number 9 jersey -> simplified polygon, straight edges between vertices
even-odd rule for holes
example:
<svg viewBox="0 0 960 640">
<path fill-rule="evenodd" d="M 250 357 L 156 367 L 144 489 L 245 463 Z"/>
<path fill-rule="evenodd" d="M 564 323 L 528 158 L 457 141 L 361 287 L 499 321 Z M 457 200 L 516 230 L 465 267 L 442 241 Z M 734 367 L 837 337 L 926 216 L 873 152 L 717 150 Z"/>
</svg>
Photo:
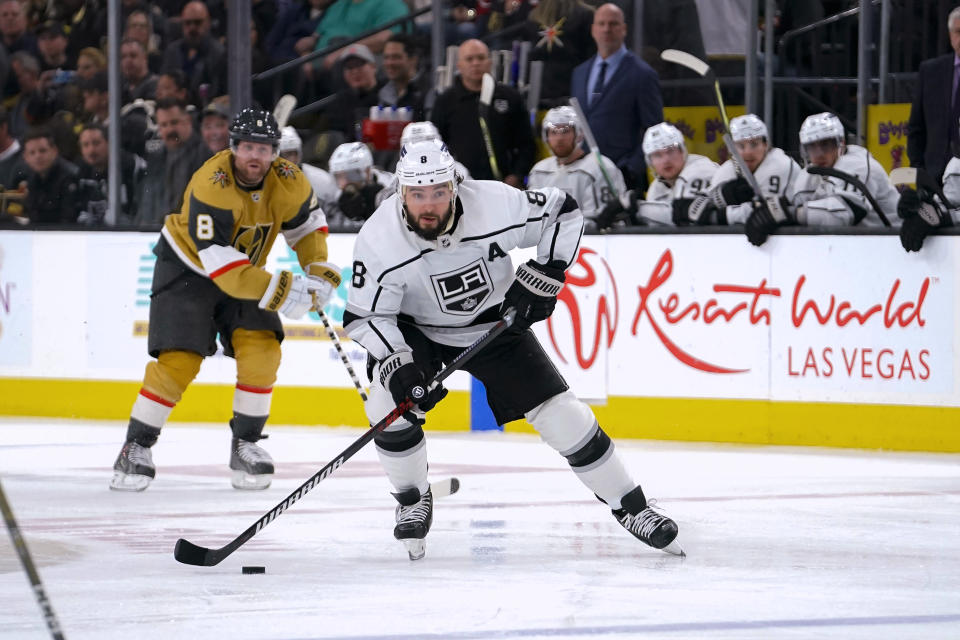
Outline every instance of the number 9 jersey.
<svg viewBox="0 0 960 640">
<path fill-rule="evenodd" d="M 242 186 L 235 180 L 230 150 L 224 150 L 213 156 L 195 172 L 185 192 L 181 212 L 166 215 L 162 235 L 185 265 L 196 273 L 208 277 L 230 296 L 241 299 L 261 299 L 270 283 L 271 275 L 263 267 L 277 235 L 281 232 L 289 246 L 294 249 L 305 272 L 329 280 L 335 288 L 339 283 L 339 275 L 332 265 L 327 264 L 327 221 L 309 182 L 297 166 L 281 158 L 274 159 L 263 181 L 252 189 Z"/>
</svg>

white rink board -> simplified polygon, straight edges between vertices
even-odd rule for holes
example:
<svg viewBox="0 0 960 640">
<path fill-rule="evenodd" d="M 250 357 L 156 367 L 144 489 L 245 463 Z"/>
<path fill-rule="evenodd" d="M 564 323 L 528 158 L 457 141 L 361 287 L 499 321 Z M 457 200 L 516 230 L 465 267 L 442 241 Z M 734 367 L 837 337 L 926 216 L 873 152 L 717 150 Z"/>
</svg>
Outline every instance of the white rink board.
<svg viewBox="0 0 960 640">
<path fill-rule="evenodd" d="M 947 406 L 960 406 L 960 386 L 957 381 L 958 293 L 958 237 L 931 237 L 920 254 L 905 254 L 895 236 L 774 236 L 761 248 L 751 247 L 740 235 L 585 235 L 578 262 L 569 270 L 567 284 L 551 321 L 536 327 L 544 346 L 582 397 L 631 396 L 713 398 Z M 146 359 L 146 334 L 134 332 L 146 322 L 156 233 L 0 232 L 0 377 L 36 377 L 140 381 Z M 278 384 L 290 386 L 350 387 L 350 382 L 328 340 L 287 338 Z M 326 310 L 336 323 L 342 318 L 354 236 L 334 233 L 329 240 L 331 261 L 345 267 L 344 283 Z M 233 384 L 235 365 L 220 354 L 205 361 L 198 382 Z M 268 258 L 267 269 L 297 268 L 296 256 L 281 239 Z M 288 330 L 323 335 L 322 324 L 314 317 L 287 324 Z M 348 342 L 348 350 L 358 364 L 363 362 L 363 350 Z M 466 376 L 453 377 L 451 388 L 466 389 Z"/>
</svg>

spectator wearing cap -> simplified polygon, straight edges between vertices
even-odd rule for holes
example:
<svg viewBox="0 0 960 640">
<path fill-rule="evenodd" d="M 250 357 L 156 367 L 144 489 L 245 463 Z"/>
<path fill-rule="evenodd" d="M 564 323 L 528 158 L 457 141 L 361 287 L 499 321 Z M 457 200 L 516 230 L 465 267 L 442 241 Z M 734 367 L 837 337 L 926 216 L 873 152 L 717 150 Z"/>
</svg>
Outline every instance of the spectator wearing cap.
<svg viewBox="0 0 960 640">
<path fill-rule="evenodd" d="M 210 102 L 202 112 L 200 124 L 201 137 L 212 155 L 229 147 L 229 126 L 231 118 L 228 97 L 224 96 Z"/>
<path fill-rule="evenodd" d="M 157 139 L 147 144 L 147 170 L 138 190 L 138 210 L 135 220 L 136 226 L 149 228 L 159 226 L 167 214 L 180 209 L 184 192 L 193 173 L 212 155 L 203 140 L 194 130 L 193 120 L 184 103 L 175 99 L 167 98 L 157 101 L 156 108 Z"/>
<path fill-rule="evenodd" d="M 373 54 L 367 46 L 360 44 L 354 44 L 343 50 L 340 56 L 343 78 L 347 86 L 336 93 L 333 99 L 320 118 L 317 128 L 321 131 L 338 131 L 344 134 L 346 141 L 358 141 L 362 139 L 362 119 L 369 115 L 370 107 L 378 105 L 378 93 L 380 86 L 377 79 L 375 59 Z"/>
<path fill-rule="evenodd" d="M 165 51 L 162 70 L 180 70 L 185 74 L 188 86 L 193 94 L 199 96 L 207 95 L 214 96 L 224 93 L 225 70 L 227 65 L 224 47 L 210 35 L 210 14 L 204 2 L 194 0 L 184 5 L 180 18 L 183 37 L 171 43 Z"/>
<path fill-rule="evenodd" d="M 386 42 L 383 52 L 383 70 L 387 80 L 377 93 L 380 103 L 391 106 L 408 107 L 413 111 L 413 121 L 421 121 L 426 119 L 427 104 L 428 100 L 432 103 L 433 92 L 431 92 L 429 78 L 419 71 L 420 51 L 412 37 L 405 34 L 392 34 Z"/>
<path fill-rule="evenodd" d="M 29 131 L 24 138 L 24 160 L 27 167 L 26 178 L 27 193 L 24 203 L 24 216 L 34 225 L 75 224 L 78 214 L 76 198 L 77 194 L 77 167 L 61 157 L 52 131 L 45 128 L 36 128 Z"/>
<path fill-rule="evenodd" d="M 155 100 L 158 77 L 150 71 L 148 63 L 147 52 L 140 41 L 130 38 L 125 38 L 122 42 L 120 47 L 121 63 L 121 71 L 123 86 L 122 102 L 126 104 L 138 99 L 147 100 Z"/>
<path fill-rule="evenodd" d="M 317 39 L 314 50 L 319 51 L 340 41 L 349 40 L 380 25 L 409 14 L 409 8 L 403 0 L 339 0 L 329 7 L 323 15 L 316 28 Z M 380 53 L 392 32 L 400 32 L 401 28 L 397 26 L 390 29 L 386 29 L 357 41 L 373 52 Z M 335 51 L 325 57 L 322 64 L 328 72 L 338 60 L 340 52 Z"/>
<path fill-rule="evenodd" d="M 72 70 L 76 70 L 76 62 L 69 57 L 67 53 L 68 40 L 63 24 L 57 21 L 48 21 L 36 28 L 37 46 L 40 56 L 41 72 Z"/>
<path fill-rule="evenodd" d="M 81 160 L 78 164 L 78 187 L 77 206 L 79 213 L 78 222 L 87 225 L 99 225 L 103 223 L 108 203 L 108 170 L 109 150 L 107 129 L 99 124 L 86 124 L 80 133 L 79 141 Z M 144 161 L 139 157 L 121 149 L 120 164 L 121 187 L 120 192 L 121 210 L 116 220 L 116 224 L 123 225 L 131 224 L 136 214 L 137 201 L 135 197 L 137 182 L 142 178 L 145 167 Z"/>
</svg>

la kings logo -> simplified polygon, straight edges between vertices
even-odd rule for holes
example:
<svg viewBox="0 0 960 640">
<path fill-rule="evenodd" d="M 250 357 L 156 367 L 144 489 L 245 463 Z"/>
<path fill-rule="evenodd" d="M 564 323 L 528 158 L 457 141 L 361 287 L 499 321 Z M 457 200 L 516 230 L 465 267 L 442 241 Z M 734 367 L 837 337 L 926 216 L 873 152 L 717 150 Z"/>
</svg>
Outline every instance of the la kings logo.
<svg viewBox="0 0 960 640">
<path fill-rule="evenodd" d="M 483 259 L 479 259 L 467 266 L 447 273 L 432 275 L 431 279 L 441 310 L 447 313 L 455 315 L 473 315 L 476 311 L 492 293 L 492 286 L 490 277 Z"/>
</svg>

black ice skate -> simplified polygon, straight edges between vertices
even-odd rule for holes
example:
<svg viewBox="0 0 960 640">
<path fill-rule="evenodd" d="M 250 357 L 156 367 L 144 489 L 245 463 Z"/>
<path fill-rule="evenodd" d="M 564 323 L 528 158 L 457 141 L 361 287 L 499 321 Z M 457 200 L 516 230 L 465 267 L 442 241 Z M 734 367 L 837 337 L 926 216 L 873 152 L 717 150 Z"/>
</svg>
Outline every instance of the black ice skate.
<svg viewBox="0 0 960 640">
<path fill-rule="evenodd" d="M 124 491 L 144 491 L 155 477 L 156 469 L 152 460 L 151 448 L 143 446 L 133 441 L 126 441 L 123 446 L 114 465 L 114 474 L 110 484 L 110 489 Z"/>
<path fill-rule="evenodd" d="M 230 469 L 233 470 L 231 481 L 232 485 L 235 489 L 248 490 L 262 490 L 270 486 L 274 472 L 274 465 L 271 457 L 266 451 L 254 442 L 238 438 L 233 438 L 232 443 L 230 463 Z"/>
<path fill-rule="evenodd" d="M 622 509 L 612 510 L 613 515 L 622 526 L 637 538 L 649 546 L 675 555 L 686 556 L 676 539 L 678 534 L 678 528 L 675 522 L 654 508 L 655 501 L 647 502 L 639 485 L 621 499 Z"/>
<path fill-rule="evenodd" d="M 396 509 L 396 525 L 394 531 L 395 538 L 401 541 L 407 549 L 410 560 L 419 560 L 425 556 L 425 537 L 429 531 L 432 521 L 433 497 L 431 490 L 422 495 L 415 487 L 393 495 L 399 503 Z"/>
</svg>

